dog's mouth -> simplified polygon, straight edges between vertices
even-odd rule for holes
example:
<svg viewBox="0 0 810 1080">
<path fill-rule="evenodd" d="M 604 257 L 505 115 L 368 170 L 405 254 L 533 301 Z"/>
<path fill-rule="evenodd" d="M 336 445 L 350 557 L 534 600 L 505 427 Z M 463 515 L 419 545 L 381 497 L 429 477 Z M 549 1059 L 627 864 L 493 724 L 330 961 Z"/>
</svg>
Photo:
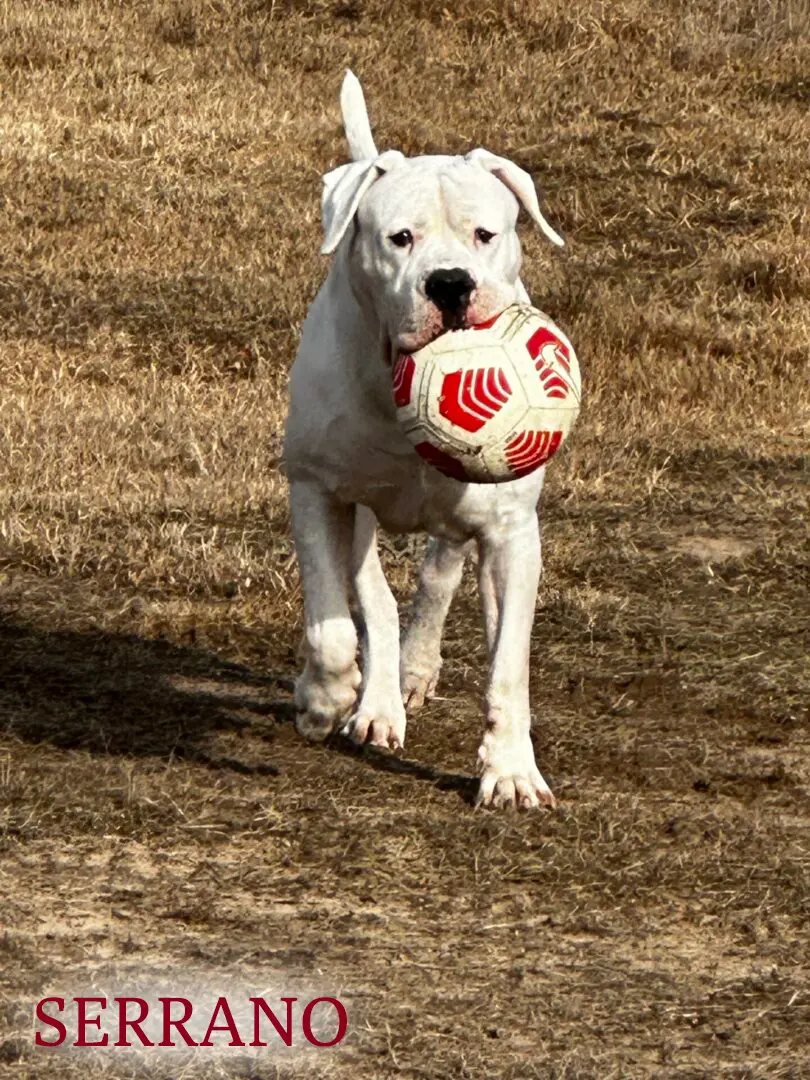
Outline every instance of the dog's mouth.
<svg viewBox="0 0 810 1080">
<path fill-rule="evenodd" d="M 457 330 L 482 329 L 491 326 L 501 313 L 501 309 L 497 309 L 494 313 L 482 318 L 470 319 L 468 312 L 444 313 L 442 325 L 417 332 L 406 332 L 393 339 L 387 337 L 385 345 L 385 362 L 390 367 L 399 355 L 403 353 L 412 354 L 417 352 L 444 335 Z"/>
<path fill-rule="evenodd" d="M 443 325 L 441 330 L 435 336 L 437 337 L 444 333 L 449 331 L 462 330 L 469 328 L 470 324 L 467 309 L 457 311 L 446 311 L 442 313 Z"/>
<path fill-rule="evenodd" d="M 448 332 L 452 329 L 460 329 L 467 328 L 462 326 L 450 327 L 443 326 L 425 331 L 401 334 L 394 340 L 386 339 L 386 362 L 390 365 L 398 355 L 403 353 L 412 354 L 422 349 Z"/>
</svg>

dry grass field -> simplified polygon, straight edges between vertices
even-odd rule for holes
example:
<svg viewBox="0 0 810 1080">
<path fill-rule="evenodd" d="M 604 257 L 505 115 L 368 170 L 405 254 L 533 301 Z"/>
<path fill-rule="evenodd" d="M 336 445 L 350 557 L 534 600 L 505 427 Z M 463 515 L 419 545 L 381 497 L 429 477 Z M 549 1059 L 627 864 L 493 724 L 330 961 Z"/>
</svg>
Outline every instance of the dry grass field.
<svg viewBox="0 0 810 1080">
<path fill-rule="evenodd" d="M 805 0 L 470 0 L 462 6 L 439 0 L 3 0 L 0 16 L 0 1080 L 156 1076 L 416 1078 L 801 1080 L 810 1074 L 810 763 L 808 752 L 810 568 L 810 7 Z M 486 658 L 471 572 L 449 618 L 442 694 L 413 720 L 402 758 L 304 744 L 289 721 L 301 600 L 289 535 L 280 445 L 288 372 L 303 314 L 325 270 L 318 252 L 320 174 L 346 159 L 336 99 L 345 65 L 363 79 L 378 145 L 416 153 L 484 146 L 512 157 L 536 176 L 547 218 L 568 240 L 560 253 L 523 226 L 527 287 L 578 346 L 588 401 L 570 446 L 551 467 L 542 509 L 545 571 L 534 632 L 532 689 L 538 761 L 561 802 L 558 811 L 524 815 L 474 812 L 469 804 Z M 149 981 L 337 991 L 350 1011 L 351 1033 L 338 1049 L 299 1057 L 205 1058 L 185 1063 L 33 1050 L 31 1003 L 48 993 L 123 992 Z M 406 614 L 419 539 L 386 540 L 385 563 Z"/>
</svg>

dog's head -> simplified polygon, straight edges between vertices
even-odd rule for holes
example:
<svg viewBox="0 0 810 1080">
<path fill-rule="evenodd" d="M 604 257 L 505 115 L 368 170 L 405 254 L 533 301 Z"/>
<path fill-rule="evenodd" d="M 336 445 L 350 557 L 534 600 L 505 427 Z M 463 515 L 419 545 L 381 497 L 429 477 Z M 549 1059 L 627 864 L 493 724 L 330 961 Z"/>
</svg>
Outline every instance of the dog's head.
<svg viewBox="0 0 810 1080">
<path fill-rule="evenodd" d="M 344 241 L 352 282 L 366 303 L 370 303 L 394 351 L 415 351 L 445 330 L 483 323 L 516 299 L 522 257 L 515 225 L 521 205 L 554 244 L 564 243 L 542 216 L 531 175 L 510 161 L 479 148 L 462 157 L 426 156 L 409 159 L 397 151 L 376 153 L 359 84 L 348 72 L 342 94 L 344 121 L 353 156 L 360 158 L 325 175 L 322 208 L 325 238 L 321 252 L 332 253 Z"/>
</svg>

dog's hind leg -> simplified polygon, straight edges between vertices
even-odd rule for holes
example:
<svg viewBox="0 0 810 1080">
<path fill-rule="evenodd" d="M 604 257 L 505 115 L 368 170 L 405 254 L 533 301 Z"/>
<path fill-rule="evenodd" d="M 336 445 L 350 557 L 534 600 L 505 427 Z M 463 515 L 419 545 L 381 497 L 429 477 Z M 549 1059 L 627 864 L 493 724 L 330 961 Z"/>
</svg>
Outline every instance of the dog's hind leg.
<svg viewBox="0 0 810 1080">
<path fill-rule="evenodd" d="M 363 647 L 364 662 L 363 687 L 358 708 L 345 725 L 344 732 L 354 741 L 394 749 L 401 747 L 405 738 L 406 716 L 399 690 L 399 621 L 397 603 L 388 585 L 380 562 L 377 544 L 377 520 L 368 508 L 358 505 L 356 511 L 352 564 L 354 587 L 364 624 Z"/>
<path fill-rule="evenodd" d="M 401 659 L 401 694 L 406 707 L 413 712 L 419 708 L 434 694 L 442 665 L 441 640 L 444 625 L 454 594 L 460 583 L 466 556 L 474 548 L 474 542 L 456 543 L 431 537 L 428 543 L 427 553 L 421 569 L 418 589 L 413 605 L 411 622 L 402 646 Z"/>
<path fill-rule="evenodd" d="M 339 504 L 317 482 L 293 481 L 289 490 L 293 533 L 304 593 L 306 664 L 295 688 L 295 702 L 299 711 L 295 727 L 309 739 L 322 740 L 337 729 L 354 706 L 361 677 L 356 661 L 357 633 L 349 609 L 349 574 L 355 507 Z"/>
</svg>

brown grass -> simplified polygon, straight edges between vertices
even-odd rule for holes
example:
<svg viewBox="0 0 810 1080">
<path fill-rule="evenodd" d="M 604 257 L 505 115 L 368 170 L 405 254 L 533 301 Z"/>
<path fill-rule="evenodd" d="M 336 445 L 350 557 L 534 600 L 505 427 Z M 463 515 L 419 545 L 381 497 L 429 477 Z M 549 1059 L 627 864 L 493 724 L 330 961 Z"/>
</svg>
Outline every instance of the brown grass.
<svg viewBox="0 0 810 1080">
<path fill-rule="evenodd" d="M 810 240 L 810 10 L 804 0 L 591 0 L 447 4 L 434 0 L 258 0 L 6 2 L 0 16 L 0 608 L 0 1078 L 139 1076 L 141 1065 L 36 1055 L 30 1047 L 30 1003 L 48 991 L 125 984 L 159 971 L 264 985 L 336 987 L 350 1005 L 354 1033 L 340 1051 L 309 1062 L 208 1063 L 193 1075 L 528 1078 L 798 1078 L 810 1074 L 808 635 Z M 449 622 L 443 695 L 411 727 L 405 761 L 303 745 L 274 701 L 288 694 L 300 608 L 279 457 L 287 371 L 304 311 L 325 269 L 317 253 L 319 174 L 345 159 L 336 96 L 347 63 L 365 83 L 378 143 L 414 153 L 486 145 L 530 168 L 568 245 L 559 255 L 525 229 L 526 284 L 573 338 L 586 371 L 587 406 L 569 450 L 552 468 L 543 510 L 546 573 L 535 632 L 533 696 L 541 767 L 562 799 L 559 814 L 515 817 L 471 813 L 465 800 L 477 738 L 483 650 L 473 587 L 466 583 Z M 416 540 L 389 542 L 385 561 L 400 597 L 408 599 Z"/>
</svg>

